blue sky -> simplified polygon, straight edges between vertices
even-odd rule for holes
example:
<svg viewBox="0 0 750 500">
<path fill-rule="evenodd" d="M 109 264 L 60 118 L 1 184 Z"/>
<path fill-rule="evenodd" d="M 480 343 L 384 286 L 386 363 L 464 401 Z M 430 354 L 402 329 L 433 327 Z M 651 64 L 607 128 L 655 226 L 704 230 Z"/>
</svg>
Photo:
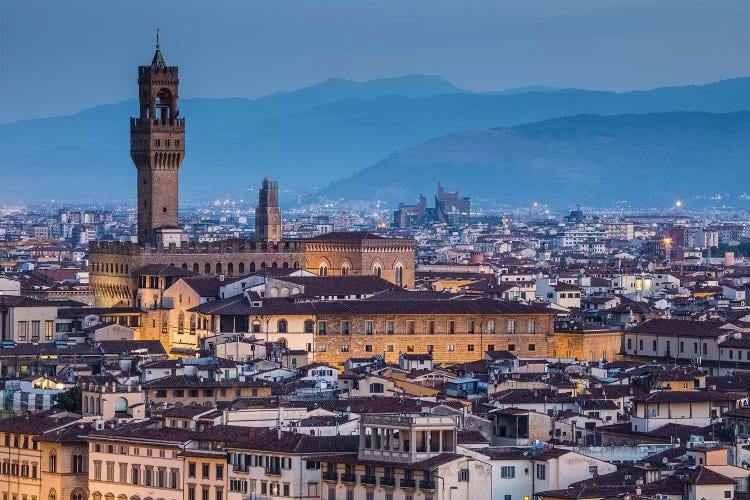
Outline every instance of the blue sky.
<svg viewBox="0 0 750 500">
<path fill-rule="evenodd" d="M 0 122 L 65 114 L 135 96 L 136 65 L 149 63 L 153 50 L 155 28 L 161 28 L 163 50 L 167 63 L 181 66 L 181 97 L 255 96 L 303 87 L 333 76 L 361 80 L 418 73 L 439 75 L 468 90 L 487 91 L 539 84 L 555 86 L 623 90 L 707 82 L 750 74 L 750 2 L 746 0 L 524 0 L 333 0 L 207 1 L 1 0 L 0 5 Z"/>
</svg>

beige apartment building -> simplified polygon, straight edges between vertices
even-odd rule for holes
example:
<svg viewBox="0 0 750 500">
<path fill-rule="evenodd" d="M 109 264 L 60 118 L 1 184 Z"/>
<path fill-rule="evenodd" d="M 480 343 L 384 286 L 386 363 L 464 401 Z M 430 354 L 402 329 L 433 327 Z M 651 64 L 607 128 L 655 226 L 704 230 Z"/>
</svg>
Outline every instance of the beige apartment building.
<svg viewBox="0 0 750 500">
<path fill-rule="evenodd" d="M 152 421 L 124 425 L 116 428 L 107 428 L 91 432 L 87 438 L 89 450 L 89 480 L 88 484 L 91 500 L 184 500 L 184 460 L 182 454 L 196 433 L 190 429 L 163 427 L 163 423 Z"/>
<path fill-rule="evenodd" d="M 0 491 L 6 500 L 85 500 L 87 495 L 87 479 L 86 446 L 79 436 L 87 431 L 76 423 L 77 418 L 64 412 L 48 416 L 33 415 L 13 417 L 0 420 Z"/>
</svg>

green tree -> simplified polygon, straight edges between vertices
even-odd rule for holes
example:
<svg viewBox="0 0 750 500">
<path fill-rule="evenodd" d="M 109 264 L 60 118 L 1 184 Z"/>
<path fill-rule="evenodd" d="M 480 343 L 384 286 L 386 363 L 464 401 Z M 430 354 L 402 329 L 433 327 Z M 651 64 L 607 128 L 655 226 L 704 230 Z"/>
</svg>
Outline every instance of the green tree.
<svg viewBox="0 0 750 500">
<path fill-rule="evenodd" d="M 53 408 L 68 411 L 75 413 L 81 413 L 82 407 L 82 390 L 80 386 L 74 386 L 67 390 L 58 394 L 53 397 Z"/>
</svg>

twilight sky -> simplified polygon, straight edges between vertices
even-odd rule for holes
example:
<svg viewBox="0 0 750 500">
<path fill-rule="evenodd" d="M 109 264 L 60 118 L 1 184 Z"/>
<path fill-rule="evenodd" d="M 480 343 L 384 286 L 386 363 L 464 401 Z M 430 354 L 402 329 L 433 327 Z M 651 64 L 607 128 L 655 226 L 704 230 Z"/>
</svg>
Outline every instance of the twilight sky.
<svg viewBox="0 0 750 500">
<path fill-rule="evenodd" d="M 750 0 L 317 0 L 143 0 L 115 1 L 93 0 L 1 0 L 0 5 L 0 122 L 65 114 L 135 96 L 137 65 L 151 62 L 155 28 L 160 27 L 165 62 L 181 66 L 181 97 L 255 96 L 306 86 L 333 76 L 361 80 L 418 73 L 439 75 L 468 90 L 489 91 L 536 84 L 580 88 L 624 90 L 707 82 L 750 74 Z"/>
</svg>

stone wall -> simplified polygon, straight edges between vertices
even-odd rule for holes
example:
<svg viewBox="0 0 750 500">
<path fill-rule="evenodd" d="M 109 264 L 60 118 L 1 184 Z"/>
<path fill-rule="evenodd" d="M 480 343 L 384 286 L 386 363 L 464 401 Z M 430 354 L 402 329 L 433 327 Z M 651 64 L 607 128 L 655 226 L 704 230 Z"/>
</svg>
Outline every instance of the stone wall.
<svg viewBox="0 0 750 500">
<path fill-rule="evenodd" d="M 610 332 L 584 333 L 556 333 L 554 338 L 555 350 L 555 357 L 564 358 L 574 358 L 580 360 L 587 360 L 591 362 L 596 362 L 601 358 L 611 361 L 615 360 L 615 355 L 620 354 L 623 333 L 619 331 L 612 331 Z"/>
</svg>

